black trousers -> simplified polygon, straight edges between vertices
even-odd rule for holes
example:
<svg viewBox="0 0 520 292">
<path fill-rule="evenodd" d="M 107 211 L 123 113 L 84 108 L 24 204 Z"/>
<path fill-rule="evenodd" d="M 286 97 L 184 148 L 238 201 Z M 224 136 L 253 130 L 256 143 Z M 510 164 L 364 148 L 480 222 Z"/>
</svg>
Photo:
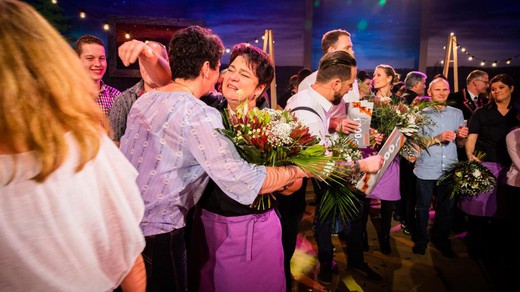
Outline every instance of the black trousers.
<svg viewBox="0 0 520 292">
<path fill-rule="evenodd" d="M 355 217 L 350 219 L 349 222 L 350 232 L 346 236 L 346 243 L 347 245 L 346 252 L 348 259 L 348 265 L 358 266 L 364 263 L 363 238 L 363 204 L 359 204 L 359 211 Z M 333 257 L 333 249 L 331 237 L 332 233 L 332 229 L 331 218 L 323 220 L 315 220 L 315 237 L 318 248 L 318 259 L 322 267 L 331 268 Z M 313 186 L 318 198 L 316 214 L 320 213 L 319 207 L 320 201 L 328 186 L 326 184 L 317 182 L 313 179 Z"/>
<path fill-rule="evenodd" d="M 287 291 L 292 291 L 292 278 L 290 266 L 290 262 L 296 248 L 297 238 L 301 221 L 306 207 L 306 200 L 305 196 L 308 178 L 304 180 L 301 188 L 291 195 L 286 196 L 278 194 L 276 196 L 278 205 L 277 209 L 279 214 L 282 228 L 282 242 L 284 254 L 284 265 Z"/>
<path fill-rule="evenodd" d="M 407 226 L 409 230 L 414 230 L 415 219 L 415 215 L 414 213 L 417 195 L 416 194 L 416 184 L 417 178 L 413 172 L 414 164 L 405 159 L 401 157 L 400 164 L 400 188 L 401 198 L 398 204 L 398 212 L 401 218 L 402 223 L 403 223 Z"/>
<path fill-rule="evenodd" d="M 142 253 L 145 265 L 147 277 L 147 291 L 160 292 L 165 291 L 174 292 L 184 292 L 186 289 L 187 276 L 186 259 L 186 248 L 184 236 L 184 228 L 165 233 L 145 237 L 146 243 L 145 249 Z"/>
</svg>

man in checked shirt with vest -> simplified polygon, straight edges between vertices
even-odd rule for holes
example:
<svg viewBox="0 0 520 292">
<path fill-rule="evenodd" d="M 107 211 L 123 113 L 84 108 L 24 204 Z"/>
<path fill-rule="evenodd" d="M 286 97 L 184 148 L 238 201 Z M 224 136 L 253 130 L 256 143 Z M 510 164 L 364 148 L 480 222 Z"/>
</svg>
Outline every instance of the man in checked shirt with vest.
<svg viewBox="0 0 520 292">
<path fill-rule="evenodd" d="M 78 55 L 84 67 L 88 71 L 89 75 L 99 88 L 99 93 L 96 99 L 97 103 L 108 118 L 114 100 L 120 93 L 120 91 L 112 87 L 105 84 L 102 79 L 106 71 L 107 64 L 104 44 L 98 37 L 91 35 L 85 35 L 80 37 L 75 44 L 74 49 Z"/>
</svg>

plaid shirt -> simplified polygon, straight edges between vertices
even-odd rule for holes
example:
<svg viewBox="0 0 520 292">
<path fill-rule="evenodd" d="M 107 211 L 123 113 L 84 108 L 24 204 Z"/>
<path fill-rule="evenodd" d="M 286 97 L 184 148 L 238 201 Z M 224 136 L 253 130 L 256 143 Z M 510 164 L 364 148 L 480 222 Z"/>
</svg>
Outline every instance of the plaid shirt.
<svg viewBox="0 0 520 292">
<path fill-rule="evenodd" d="M 98 104 L 107 117 L 109 116 L 110 110 L 115 99 L 120 93 L 120 91 L 112 87 L 107 85 L 101 80 L 101 89 L 97 98 L 96 99 L 97 104 Z"/>
<path fill-rule="evenodd" d="M 111 109 L 109 116 L 109 120 L 113 130 L 114 134 L 113 141 L 120 141 L 121 137 L 122 137 L 126 130 L 127 117 L 130 110 L 132 106 L 139 96 L 144 93 L 144 82 L 142 79 L 132 87 L 122 92 L 115 100 Z"/>
</svg>

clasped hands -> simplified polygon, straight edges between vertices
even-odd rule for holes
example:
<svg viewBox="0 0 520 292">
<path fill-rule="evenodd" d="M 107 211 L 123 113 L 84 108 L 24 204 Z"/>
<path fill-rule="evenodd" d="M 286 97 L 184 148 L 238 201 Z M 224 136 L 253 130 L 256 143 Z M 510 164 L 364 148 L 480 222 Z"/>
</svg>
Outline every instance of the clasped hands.
<svg viewBox="0 0 520 292">
<path fill-rule="evenodd" d="M 440 143 L 447 142 L 451 142 L 455 140 L 456 139 L 464 139 L 468 137 L 468 135 L 469 131 L 467 127 L 459 126 L 457 130 L 458 131 L 454 131 L 448 130 L 444 131 L 440 134 L 435 137 Z"/>
</svg>

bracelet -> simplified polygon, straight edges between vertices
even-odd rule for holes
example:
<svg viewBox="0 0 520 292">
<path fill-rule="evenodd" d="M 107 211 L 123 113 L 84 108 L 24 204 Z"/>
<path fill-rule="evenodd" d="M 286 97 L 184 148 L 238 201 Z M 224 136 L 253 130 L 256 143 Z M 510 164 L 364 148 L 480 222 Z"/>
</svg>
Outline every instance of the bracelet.
<svg viewBox="0 0 520 292">
<path fill-rule="evenodd" d="M 360 169 L 360 165 L 358 160 L 357 159 L 354 163 L 354 173 L 357 173 L 361 172 Z"/>
</svg>

